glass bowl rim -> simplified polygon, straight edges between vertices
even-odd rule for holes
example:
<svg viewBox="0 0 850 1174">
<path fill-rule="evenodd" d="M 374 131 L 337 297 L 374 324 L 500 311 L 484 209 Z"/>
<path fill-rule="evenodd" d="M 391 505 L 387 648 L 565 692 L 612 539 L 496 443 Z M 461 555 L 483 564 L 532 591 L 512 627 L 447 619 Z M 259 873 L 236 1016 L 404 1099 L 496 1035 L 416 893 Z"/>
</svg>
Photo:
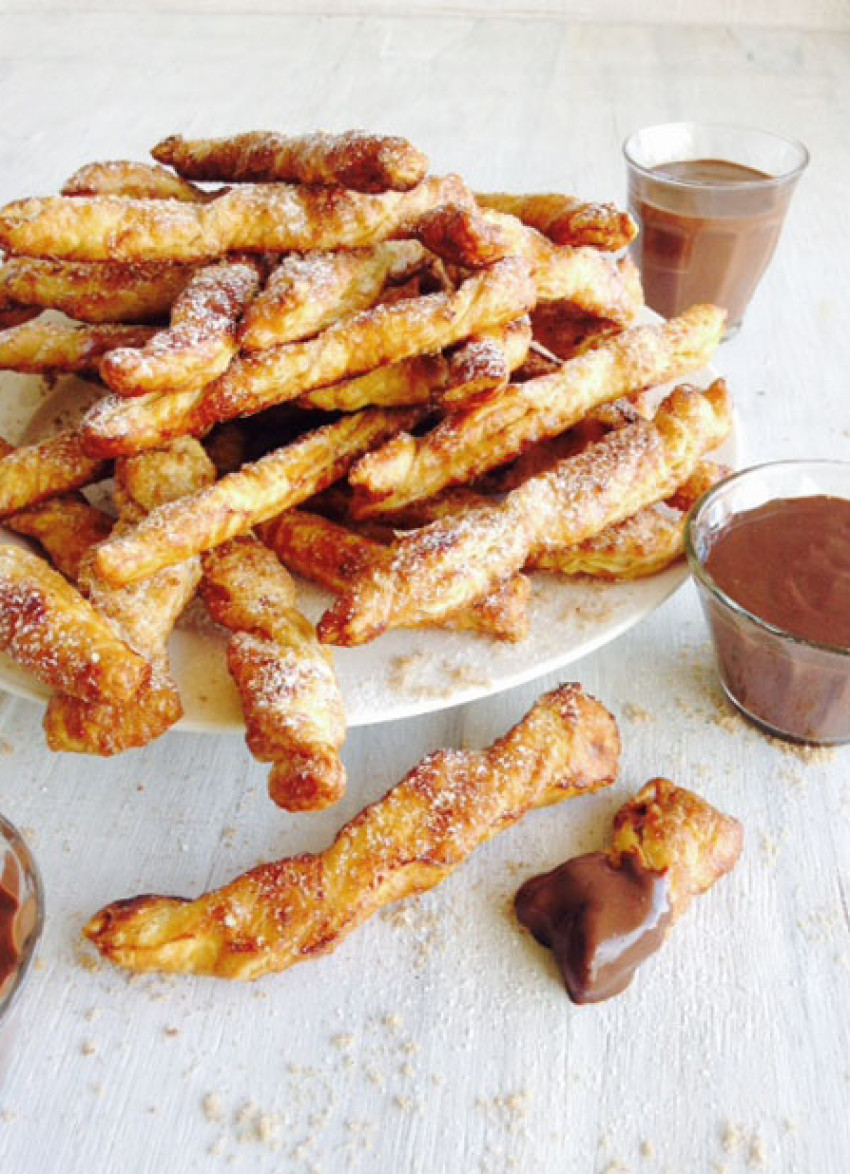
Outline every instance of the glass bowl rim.
<svg viewBox="0 0 850 1174">
<path fill-rule="evenodd" d="M 753 475 L 788 470 L 829 467 L 845 471 L 850 479 L 850 462 L 824 458 L 792 459 L 757 464 L 735 472 L 713 486 L 697 501 L 687 516 L 685 527 L 685 552 L 690 570 L 696 581 L 730 611 L 746 619 L 759 628 L 794 645 L 850 659 L 850 648 L 820 642 L 798 636 L 760 617 L 746 608 L 724 592 L 707 570 L 704 563 L 696 551 L 693 536 L 700 514 L 728 487 Z"/>
<path fill-rule="evenodd" d="M 19 866 L 31 876 L 36 904 L 36 914 L 34 924 L 22 951 L 13 981 L 0 1001 L 0 1022 L 9 1014 L 16 1002 L 17 997 L 32 964 L 37 946 L 43 933 L 45 902 L 42 878 L 33 852 L 16 826 L 0 813 L 0 841 L 4 841 L 15 856 Z"/>
<path fill-rule="evenodd" d="M 697 187 L 714 191 L 721 190 L 762 189 L 769 186 L 774 187 L 795 181 L 809 165 L 811 158 L 809 150 L 801 140 L 759 127 L 741 124 L 717 122 L 705 122 L 694 120 L 680 120 L 641 127 L 631 132 L 623 141 L 621 149 L 628 165 L 641 175 L 658 181 L 662 180 L 667 186 L 685 188 Z M 801 156 L 800 162 L 794 167 L 778 176 L 771 176 L 765 179 L 736 181 L 734 185 L 726 184 L 717 184 L 658 175 L 635 159 L 629 145 L 636 136 L 646 131 L 666 129 L 673 127 L 697 127 L 715 131 L 741 131 L 758 134 L 784 143 L 797 149 Z"/>
</svg>

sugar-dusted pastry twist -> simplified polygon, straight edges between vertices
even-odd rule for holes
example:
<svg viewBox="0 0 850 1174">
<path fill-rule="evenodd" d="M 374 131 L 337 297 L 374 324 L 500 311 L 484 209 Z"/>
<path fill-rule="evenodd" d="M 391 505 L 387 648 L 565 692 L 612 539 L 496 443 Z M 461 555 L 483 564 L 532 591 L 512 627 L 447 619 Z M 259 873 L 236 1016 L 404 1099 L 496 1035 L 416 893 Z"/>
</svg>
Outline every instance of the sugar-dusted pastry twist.
<svg viewBox="0 0 850 1174">
<path fill-rule="evenodd" d="M 424 262 L 424 249 L 417 241 L 383 241 L 366 248 L 343 251 L 318 251 L 285 255 L 270 275 L 265 287 L 247 308 L 239 330 L 239 344 L 247 350 L 259 350 L 310 337 L 331 324 L 375 305 L 389 283 L 404 280 Z"/>
<path fill-rule="evenodd" d="M 597 578 L 627 580 L 641 578 L 657 573 L 683 556 L 686 513 L 699 497 L 728 472 L 727 467 L 703 460 L 693 473 L 663 505 L 646 506 L 631 516 L 574 546 L 552 547 L 532 553 L 526 565 L 527 569 L 552 571 L 565 575 L 586 574 Z M 681 512 L 672 513 L 670 506 Z"/>
<path fill-rule="evenodd" d="M 510 373 L 524 361 L 530 340 L 530 327 L 525 317 L 498 328 L 482 330 L 467 340 L 439 353 L 420 355 L 378 367 L 359 376 L 312 390 L 298 397 L 299 406 L 330 410 L 353 411 L 369 406 L 392 406 L 430 403 L 436 401 L 447 406 L 478 401 L 506 383 Z"/>
<path fill-rule="evenodd" d="M 215 258 L 236 250 L 256 252 L 358 247 L 391 237 L 429 208 L 444 202 L 471 203 L 472 197 L 462 180 L 455 176 L 427 178 L 409 191 L 367 194 L 335 188 L 295 186 L 281 183 L 237 186 L 206 204 L 186 203 L 171 199 L 139 200 L 116 196 L 61 196 L 19 200 L 0 209 L 0 247 L 14 253 L 31 256 L 94 261 L 195 261 Z"/>
<path fill-rule="evenodd" d="M 518 892 L 515 903 L 518 918 L 543 945 L 554 950 L 570 998 L 577 1003 L 599 1002 L 622 992 L 629 984 L 639 964 L 661 947 L 672 926 L 694 898 L 734 868 L 741 853 L 744 833 L 738 821 L 720 812 L 699 796 L 661 777 L 648 782 L 614 817 L 614 840 L 608 852 L 595 852 L 573 858 L 549 872 L 529 879 Z"/>
<path fill-rule="evenodd" d="M 119 397 L 106 397 L 87 414 L 82 425 L 88 452 L 107 457 L 156 446 L 181 434 L 202 435 L 216 423 L 261 410 L 347 378 L 416 355 L 437 352 L 482 329 L 513 321 L 533 303 L 534 295 L 525 263 L 512 257 L 489 270 L 471 277 L 454 293 L 439 293 L 380 306 L 330 327 L 314 338 L 236 357 L 221 377 L 201 391 L 152 395 L 126 403 Z"/>
<path fill-rule="evenodd" d="M 171 393 L 204 387 L 226 369 L 237 350 L 237 326 L 259 285 L 260 275 L 257 265 L 249 260 L 229 260 L 198 269 L 173 304 L 169 329 L 157 332 L 143 347 L 122 347 L 107 352 L 100 364 L 100 377 L 114 391 L 126 397 L 158 392 Z"/>
<path fill-rule="evenodd" d="M 102 356 L 111 349 L 123 346 L 144 346 L 154 333 L 151 327 L 106 324 L 96 325 L 74 325 L 44 321 L 41 316 L 0 331 L 0 370 L 8 369 L 31 374 L 96 371 Z"/>
<path fill-rule="evenodd" d="M 133 971 L 161 970 L 251 980 L 336 948 L 347 934 L 385 905 L 426 891 L 444 879 L 481 844 L 519 820 L 528 810 L 599 789 L 614 781 L 619 766 L 619 738 L 613 717 L 577 685 L 565 685 L 541 698 L 523 720 L 485 751 L 443 750 L 430 754 L 389 792 L 343 827 L 330 847 L 318 854 L 307 854 L 262 865 L 194 901 L 148 895 L 114 903 L 95 915 L 83 931 L 106 958 Z"/>
<path fill-rule="evenodd" d="M 203 437 L 211 428 L 200 416 L 199 409 L 203 401 L 204 389 L 190 391 L 158 393 L 129 398 L 115 394 L 106 394 L 84 414 L 80 427 L 87 453 L 106 459 L 135 454 L 147 450 L 163 447 L 176 438 L 189 435 Z"/>
<path fill-rule="evenodd" d="M 81 561 L 92 547 L 107 537 L 112 529 L 113 519 L 89 503 L 80 493 L 64 493 L 25 508 L 4 518 L 3 523 L 6 528 L 37 541 L 49 557 L 53 565 L 67 578 L 74 582 L 78 577 Z M 45 453 L 35 446 L 30 450 L 21 475 L 32 487 Z M 0 487 L 3 483 L 2 460 L 16 451 L 14 447 L 0 436 Z M 49 452 L 45 464 L 50 463 Z"/>
<path fill-rule="evenodd" d="M 2 545 L 0 549 L 0 648 L 45 684 L 87 700 L 110 697 L 118 701 L 132 696 L 150 678 L 150 665 L 121 641 L 108 623 L 59 572 L 50 567 L 45 560 L 16 546 Z"/>
<path fill-rule="evenodd" d="M 313 625 L 297 610 L 295 585 L 276 555 L 251 534 L 229 541 L 203 556 L 202 596 L 213 618 L 232 632 L 228 645 L 228 665 L 241 696 L 249 750 L 260 761 L 273 763 L 269 781 L 269 794 L 279 806 L 292 811 L 311 811 L 330 806 L 344 794 L 345 772 L 339 753 L 346 734 L 345 711 L 331 656 L 319 643 Z"/>
<path fill-rule="evenodd" d="M 107 582 L 119 585 L 132 582 L 249 531 L 255 525 L 303 501 L 340 478 L 359 455 L 399 429 L 411 425 L 422 409 L 373 409 L 343 417 L 219 480 L 215 485 L 155 509 L 134 528 L 107 541 L 94 552 L 94 568 Z"/>
<path fill-rule="evenodd" d="M 524 194 L 516 195 L 505 193 L 476 193 L 476 201 L 484 208 L 511 215 L 544 235 L 558 245 L 590 246 L 609 251 L 617 251 L 627 246 L 637 235 L 637 227 L 630 214 L 609 203 L 587 203 L 570 196 L 556 193 Z"/>
<path fill-rule="evenodd" d="M 669 779 L 657 778 L 650 781 L 618 811 L 614 819 L 614 833 L 609 855 L 615 867 L 629 854 L 637 854 L 646 869 L 665 874 L 669 888 L 670 902 L 674 921 L 684 913 L 694 897 L 704 892 L 734 867 L 741 854 L 743 843 L 743 829 L 737 820 L 722 813 L 693 792 L 676 786 Z"/>
<path fill-rule="evenodd" d="M 61 189 L 62 196 L 101 196 L 112 195 L 138 199 L 170 199 L 190 203 L 204 203 L 217 193 L 208 193 L 162 166 L 134 161 L 119 160 L 89 163 L 81 167 L 66 180 Z"/>
<path fill-rule="evenodd" d="M 73 429 L 67 429 L 47 439 L 13 449 L 4 442 L 0 446 L 0 517 L 19 512 L 27 507 L 97 480 L 107 472 L 102 460 L 88 456 L 84 450 L 81 434 Z"/>
<path fill-rule="evenodd" d="M 23 304 L 60 310 L 71 317 L 87 323 L 141 323 L 166 317 L 176 299 L 184 290 L 195 272 L 195 266 L 163 263 L 68 262 L 14 256 L 0 268 L 0 298 L 4 293 Z M 113 345 L 132 345 L 118 340 Z"/>
<path fill-rule="evenodd" d="M 714 306 L 692 307 L 680 317 L 659 325 L 634 327 L 604 341 L 590 351 L 567 362 L 549 376 L 510 385 L 480 405 L 448 415 L 430 433 L 418 438 L 403 433 L 360 461 L 349 478 L 357 491 L 355 513 L 363 518 L 400 508 L 419 498 L 432 496 L 448 485 L 470 482 L 514 457 L 539 440 L 559 434 L 577 423 L 587 412 L 602 403 L 647 386 L 678 378 L 704 366 L 719 344 L 725 313 Z"/>
<path fill-rule="evenodd" d="M 513 217 L 468 206 L 445 205 L 428 211 L 416 224 L 415 230 L 427 247 L 453 265 L 475 268 L 492 264 L 503 258 L 514 255 L 522 256 L 530 265 L 538 301 L 565 300 L 583 313 L 625 325 L 632 323 L 643 303 L 641 288 L 628 259 L 617 264 L 594 248 L 560 247 Z"/>
<path fill-rule="evenodd" d="M 173 167 L 180 175 L 191 179 L 260 182 L 291 181 L 307 184 L 336 185 L 364 192 L 381 192 L 389 189 L 408 190 L 424 179 L 428 166 L 427 157 L 403 138 L 354 130 L 338 134 L 319 132 L 309 134 L 287 135 L 265 131 L 252 131 L 222 138 L 188 140 L 179 135 L 170 136 L 156 145 L 151 152 L 154 158 Z"/>
<path fill-rule="evenodd" d="M 422 623 L 464 606 L 522 568 L 532 553 L 580 543 L 647 505 L 666 498 L 690 475 L 701 456 L 721 443 L 731 426 L 731 409 L 725 386 L 719 381 L 704 394 L 692 389 L 677 389 L 664 400 L 653 422 L 641 421 L 615 431 L 512 491 L 501 501 L 474 506 L 398 540 L 392 564 L 357 576 L 319 623 L 320 637 L 327 643 L 350 645 L 365 643 L 390 627 Z"/>
<path fill-rule="evenodd" d="M 92 548 L 110 535 L 114 520 L 102 511 L 93 506 L 80 494 L 63 494 L 27 508 L 4 519 L 4 526 L 39 543 L 55 567 L 67 578 L 74 582 L 78 579 L 82 562 Z"/>
<path fill-rule="evenodd" d="M 469 277 L 455 292 L 433 294 L 379 306 L 331 326 L 316 338 L 238 357 L 223 376 L 206 390 L 201 410 L 206 419 L 217 421 L 250 414 L 299 394 L 410 356 L 438 352 L 483 328 L 500 326 L 524 314 L 534 302 L 534 293 L 524 261 L 512 257 L 484 272 Z"/>
<path fill-rule="evenodd" d="M 169 729 L 183 714 L 181 699 L 169 671 L 166 643 L 175 623 L 196 590 L 201 574 L 200 561 L 196 556 L 130 586 L 112 589 L 92 574 L 89 557 L 83 557 L 79 571 L 80 586 L 101 615 L 105 616 L 130 647 L 146 658 L 151 665 L 151 677 L 135 694 L 132 705 L 116 705 L 109 697 L 93 703 L 62 693 L 54 694 L 47 707 L 44 726 L 50 749 L 110 756 L 146 744 Z M 120 513 L 118 532 L 157 506 L 213 483 L 215 470 L 198 442 L 185 438 L 164 449 L 121 461 L 116 466 L 116 496 Z"/>
<path fill-rule="evenodd" d="M 298 574 L 338 594 L 346 591 L 352 577 L 369 567 L 392 561 L 392 552 L 381 544 L 314 513 L 293 509 L 257 527 L 259 535 L 285 565 Z M 524 576 L 517 574 L 486 597 L 455 613 L 446 614 L 439 622 L 441 627 L 475 632 L 511 643 L 521 641 L 528 634 L 530 585 Z"/>
</svg>

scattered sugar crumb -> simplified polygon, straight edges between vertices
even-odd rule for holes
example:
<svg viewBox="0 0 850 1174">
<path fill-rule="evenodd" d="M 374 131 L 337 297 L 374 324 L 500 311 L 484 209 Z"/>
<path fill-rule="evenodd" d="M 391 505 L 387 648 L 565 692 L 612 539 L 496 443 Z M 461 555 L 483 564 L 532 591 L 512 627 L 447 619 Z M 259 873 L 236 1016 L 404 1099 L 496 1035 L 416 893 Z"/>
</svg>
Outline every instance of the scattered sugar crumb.
<svg viewBox="0 0 850 1174">
<path fill-rule="evenodd" d="M 764 1141 L 760 1134 L 756 1132 L 751 1139 L 748 1154 L 748 1167 L 751 1169 L 765 1169 L 767 1165 L 767 1155 Z"/>
<path fill-rule="evenodd" d="M 202 1103 L 203 1112 L 207 1121 L 212 1122 L 221 1122 L 224 1118 L 224 1111 L 221 1099 L 218 1093 L 207 1093 L 204 1097 Z"/>
<path fill-rule="evenodd" d="M 652 1159 L 655 1155 L 655 1148 L 651 1141 L 645 1140 L 640 1143 L 640 1157 L 647 1159 Z"/>
<path fill-rule="evenodd" d="M 90 1056 L 96 1054 L 98 1049 L 96 1043 L 90 1040 L 84 1042 L 81 1046 L 81 1053 L 86 1056 Z"/>
<path fill-rule="evenodd" d="M 725 1127 L 723 1132 L 721 1141 L 722 1147 L 725 1153 L 730 1154 L 737 1152 L 742 1146 L 744 1139 L 740 1128 L 733 1123 L 728 1122 Z"/>
<path fill-rule="evenodd" d="M 641 706 L 633 702 L 627 702 L 623 707 L 623 713 L 626 719 L 633 724 L 650 724 L 654 722 L 654 718 L 651 713 Z"/>
</svg>

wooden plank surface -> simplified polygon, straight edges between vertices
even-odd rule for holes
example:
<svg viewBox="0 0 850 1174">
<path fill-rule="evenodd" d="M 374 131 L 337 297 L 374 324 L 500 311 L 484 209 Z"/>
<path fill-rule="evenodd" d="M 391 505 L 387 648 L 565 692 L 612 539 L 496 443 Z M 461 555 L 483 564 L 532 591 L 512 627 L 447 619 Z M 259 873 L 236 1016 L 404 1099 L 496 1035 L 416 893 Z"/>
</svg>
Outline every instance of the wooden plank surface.
<svg viewBox="0 0 850 1174">
<path fill-rule="evenodd" d="M 193 894 L 265 858 L 321 847 L 344 821 L 437 745 L 482 745 L 508 728 L 555 677 L 456 710 L 353 732 L 344 751 L 352 786 L 339 808 L 310 818 L 282 816 L 265 798 L 265 771 L 250 760 L 239 737 L 173 734 L 160 744 L 109 763 L 47 755 L 37 706 L 0 700 L 0 809 L 27 831 L 42 867 L 50 906 L 39 962 L 21 1004 L 21 1027 L 0 1092 L 0 1170 L 3 1174 L 217 1170 L 447 1174 L 515 1170 L 567 1174 L 737 1174 L 747 1170 L 840 1174 L 850 1166 L 850 982 L 847 909 L 850 872 L 848 750 L 802 758 L 743 725 L 721 702 L 693 589 L 689 585 L 640 627 L 570 670 L 621 719 L 625 750 L 621 780 L 610 793 L 536 814 L 488 846 L 439 890 L 363 927 L 336 954 L 250 988 L 195 980 L 127 979 L 79 947 L 84 918 L 110 899 L 145 891 Z M 850 457 L 850 332 L 846 329 L 849 37 L 834 34 L 466 19 L 334 19 L 57 12 L 49 19 L 20 10 L 0 18 L 0 200 L 51 190 L 87 159 L 137 156 L 166 132 L 215 133 L 257 125 L 290 128 L 367 126 L 405 134 L 428 152 L 435 169 L 458 169 L 480 188 L 561 189 L 596 198 L 623 198 L 620 141 L 637 125 L 684 117 L 754 123 L 801 137 L 813 151 L 776 258 L 737 338 L 722 348 L 717 363 L 736 395 L 746 461 L 798 456 Z M 508 903 L 521 879 L 604 840 L 612 811 L 646 779 L 660 772 L 693 787 L 744 821 L 748 846 L 737 872 L 695 906 L 623 997 L 592 1009 L 569 1004 L 545 955 L 515 926 Z"/>
</svg>

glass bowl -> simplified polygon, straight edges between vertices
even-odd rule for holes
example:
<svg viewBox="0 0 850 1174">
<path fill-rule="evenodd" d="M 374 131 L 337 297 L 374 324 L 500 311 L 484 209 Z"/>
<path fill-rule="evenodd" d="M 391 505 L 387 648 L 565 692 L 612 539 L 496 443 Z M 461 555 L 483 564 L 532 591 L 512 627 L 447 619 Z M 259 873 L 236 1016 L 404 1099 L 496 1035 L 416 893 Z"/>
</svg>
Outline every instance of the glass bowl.
<svg viewBox="0 0 850 1174">
<path fill-rule="evenodd" d="M 826 495 L 850 500 L 850 463 L 825 460 L 795 460 L 762 465 L 738 472 L 712 488 L 693 508 L 686 525 L 686 553 L 712 637 L 719 676 L 727 696 L 744 715 L 772 733 L 794 741 L 828 745 L 850 742 L 850 649 L 799 638 L 752 613 L 724 592 L 708 572 L 705 564 L 713 539 L 736 515 L 774 500 Z"/>
<path fill-rule="evenodd" d="M 4 1074 L 13 1048 L 18 997 L 30 969 L 43 926 L 44 914 L 44 899 L 41 879 L 31 851 L 17 829 L 0 815 L 0 1078 Z"/>
</svg>

